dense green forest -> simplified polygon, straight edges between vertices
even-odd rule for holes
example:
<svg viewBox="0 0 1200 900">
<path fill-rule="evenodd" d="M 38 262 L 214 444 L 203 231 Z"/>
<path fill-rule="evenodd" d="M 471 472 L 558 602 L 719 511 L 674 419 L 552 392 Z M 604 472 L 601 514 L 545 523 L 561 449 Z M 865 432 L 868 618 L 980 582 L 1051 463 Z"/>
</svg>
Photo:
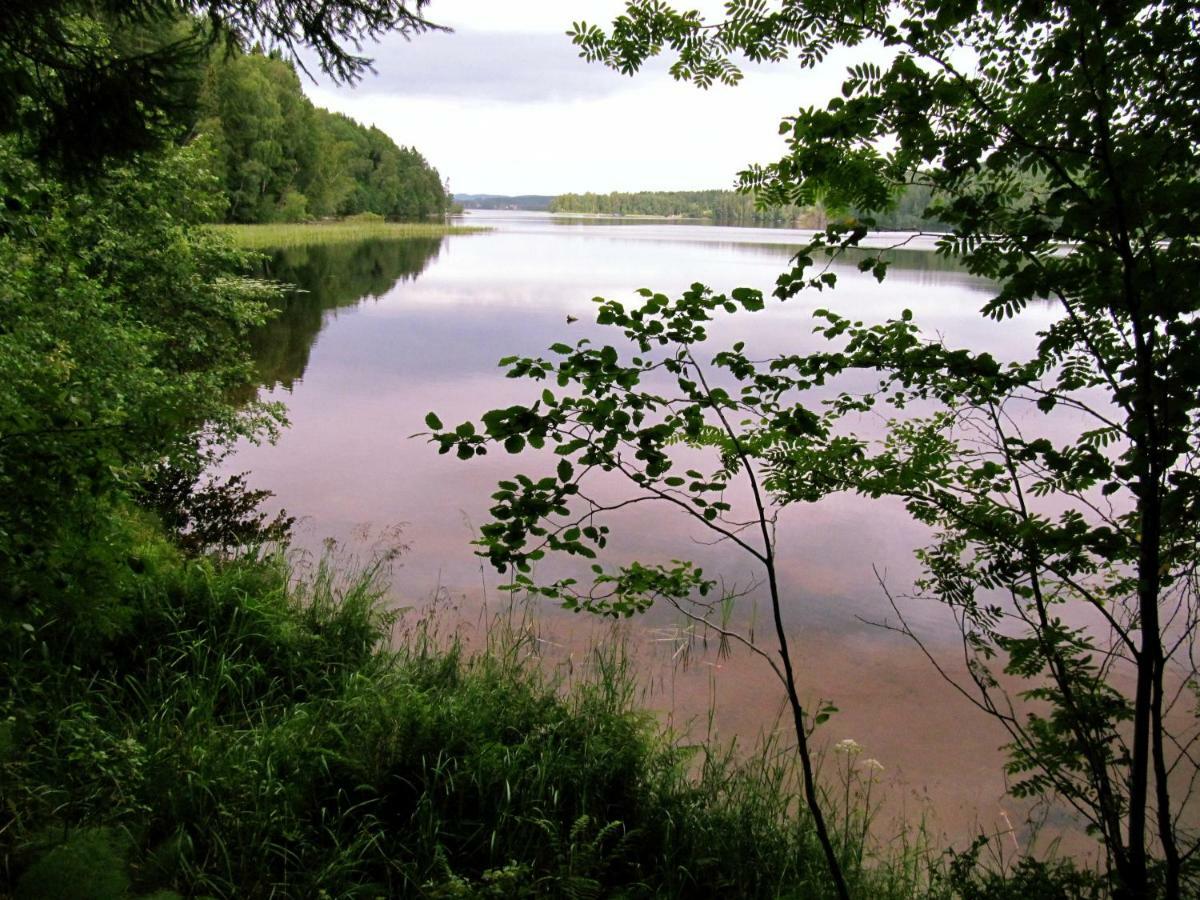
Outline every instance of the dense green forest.
<svg viewBox="0 0 1200 900">
<path fill-rule="evenodd" d="M 753 197 L 728 190 L 709 190 L 705 191 L 564 194 L 554 197 L 549 206 L 550 212 L 613 215 L 645 215 L 711 219 L 722 224 L 748 224 L 785 226 L 795 224 L 808 224 L 813 218 L 811 212 L 797 207 L 763 210 L 757 209 Z"/>
<path fill-rule="evenodd" d="M 564 194 L 553 198 L 549 207 L 551 212 L 611 215 L 637 215 L 709 219 L 719 224 L 809 228 L 823 227 L 833 218 L 859 216 L 857 210 L 828 209 L 823 204 L 760 206 L 752 193 L 727 190 L 698 191 Z M 944 230 L 945 226 L 935 218 L 926 214 L 931 198 L 930 189 L 913 184 L 898 194 L 890 208 L 872 215 L 877 227 L 886 230 Z"/>
<path fill-rule="evenodd" d="M 230 53 L 217 48 L 205 70 L 192 130 L 207 141 L 212 151 L 212 165 L 221 178 L 227 203 L 225 218 L 233 222 L 292 222 L 370 212 L 395 220 L 416 220 L 444 214 L 450 201 L 438 173 L 415 148 L 400 147 L 379 128 L 366 127 L 345 116 L 316 107 L 303 95 L 297 69 L 278 53 L 265 54 L 260 50 Z"/>
</svg>

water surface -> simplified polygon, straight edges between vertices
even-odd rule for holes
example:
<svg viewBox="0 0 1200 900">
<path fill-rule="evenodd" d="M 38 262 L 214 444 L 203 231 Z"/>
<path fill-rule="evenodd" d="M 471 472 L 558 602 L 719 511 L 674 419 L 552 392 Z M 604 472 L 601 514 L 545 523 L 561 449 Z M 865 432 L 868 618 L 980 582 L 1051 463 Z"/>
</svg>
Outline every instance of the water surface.
<svg viewBox="0 0 1200 900">
<path fill-rule="evenodd" d="M 446 424 L 475 418 L 489 408 L 533 400 L 542 386 L 505 379 L 496 362 L 501 356 L 540 353 L 552 343 L 585 337 L 612 342 L 619 337 L 591 324 L 594 296 L 629 301 L 642 286 L 673 295 L 699 280 L 721 291 L 747 285 L 768 292 L 807 232 L 672 223 L 581 221 L 540 214 L 474 211 L 468 223 L 493 226 L 490 233 L 429 240 L 291 249 L 274 255 L 270 273 L 303 288 L 255 341 L 264 398 L 285 401 L 292 424 L 275 446 L 244 446 L 229 463 L 301 520 L 299 543 L 317 553 L 325 537 L 362 550 L 381 538 L 406 546 L 392 586 L 397 604 L 417 605 L 439 592 L 467 613 L 501 599 L 499 576 L 482 567 L 470 544 L 499 479 L 546 468 L 546 461 L 497 453 L 464 463 L 411 436 L 425 430 L 424 415 L 434 409 Z M 987 828 L 1019 825 L 1010 841 L 1027 841 L 1018 810 L 1005 796 L 998 747 L 1005 738 L 937 677 L 919 651 L 906 640 L 863 621 L 892 618 L 877 577 L 902 594 L 917 573 L 911 553 L 926 537 L 896 503 L 839 497 L 785 511 L 779 526 L 780 576 L 806 697 L 833 699 L 842 710 L 821 733 L 832 742 L 851 736 L 882 762 L 893 787 L 893 810 L 913 814 L 928 797 L 938 806 L 938 823 L 961 838 L 977 823 Z M 882 286 L 848 262 L 834 264 L 838 288 L 714 324 L 714 349 L 741 339 L 752 358 L 816 348 L 811 312 L 822 306 L 868 321 L 881 321 L 911 308 L 919 322 L 951 343 L 989 350 L 1001 359 L 1025 356 L 1054 311 L 1041 307 L 999 325 L 978 315 L 991 289 L 932 252 L 929 238 L 886 238 L 905 243 Z M 762 662 L 743 652 L 723 659 L 694 647 L 687 671 L 671 669 L 681 622 L 670 610 L 657 610 L 630 624 L 631 638 L 666 667 L 647 674 L 652 703 L 683 721 L 716 701 L 720 732 L 752 736 L 775 721 L 780 693 Z M 708 545 L 705 533 L 668 510 L 644 504 L 615 519 L 606 561 L 694 559 L 729 583 L 750 588 L 746 606 L 754 604 L 761 574 L 734 548 Z M 952 623 L 940 609 L 913 602 L 905 611 L 939 653 L 952 663 L 957 651 Z M 567 653 L 580 645 L 578 619 L 549 616 L 547 627 Z"/>
</svg>

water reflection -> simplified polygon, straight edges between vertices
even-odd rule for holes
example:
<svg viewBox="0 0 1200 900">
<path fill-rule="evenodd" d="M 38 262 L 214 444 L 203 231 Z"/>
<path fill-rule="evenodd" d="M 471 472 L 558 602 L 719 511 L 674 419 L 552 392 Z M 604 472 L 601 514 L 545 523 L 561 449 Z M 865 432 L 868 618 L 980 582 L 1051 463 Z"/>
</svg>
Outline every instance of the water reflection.
<svg viewBox="0 0 1200 900">
<path fill-rule="evenodd" d="M 482 410 L 535 400 L 542 386 L 503 378 L 495 363 L 506 354 L 541 354 L 552 342 L 618 338 L 592 324 L 592 297 L 627 300 L 642 286 L 675 295 L 699 278 L 720 291 L 744 285 L 768 291 L 808 232 L 674 224 L 573 225 L 539 214 L 474 213 L 469 222 L 494 226 L 494 232 L 433 241 L 312 248 L 278 253 L 268 271 L 303 288 L 255 341 L 265 397 L 286 402 L 292 424 L 275 447 L 246 446 L 229 462 L 305 522 L 299 542 L 316 553 L 327 536 L 364 548 L 390 525 L 405 523 L 400 541 L 409 548 L 394 576 L 396 602 L 415 605 L 440 590 L 466 610 L 501 599 L 497 577 L 472 554 L 473 529 L 485 520 L 496 482 L 520 470 L 534 476 L 553 461 L 496 453 L 465 464 L 409 436 L 425 430 L 424 415 L 435 409 L 447 423 L 478 418 Z M 992 821 L 1005 795 L 999 747 L 1004 738 L 946 689 L 912 647 L 861 622 L 883 617 L 876 568 L 902 591 L 915 574 L 912 552 L 926 537 L 899 504 L 833 496 L 818 504 L 785 510 L 779 524 L 780 578 L 787 601 L 786 620 L 798 636 L 806 698 L 833 698 L 846 711 L 826 734 L 859 740 L 910 788 L 935 799 L 949 826 Z M 930 252 L 934 240 L 919 236 L 893 255 L 894 267 L 882 286 L 850 257 L 834 263 L 839 288 L 712 323 L 714 349 L 741 339 L 755 358 L 816 348 L 811 312 L 820 305 L 869 321 L 881 321 L 912 308 L 918 321 L 953 344 L 986 349 L 1003 359 L 1024 357 L 1054 312 L 1036 307 L 1017 320 L 995 323 L 978 315 L 992 289 Z M 670 702 L 685 717 L 719 699 L 717 728 L 751 737 L 774 717 L 779 690 L 758 660 L 736 657 L 673 679 Z M 733 583 L 747 585 L 760 575 L 741 552 L 699 543 L 706 537 L 669 511 L 642 508 L 616 520 L 606 562 L 690 558 Z M 912 609 L 912 621 L 953 649 L 942 609 Z M 675 621 L 669 611 L 655 610 L 632 627 L 662 630 Z M 580 620 L 554 619 L 568 647 Z"/>
<path fill-rule="evenodd" d="M 261 384 L 270 398 L 286 400 L 293 424 L 276 447 L 245 447 L 234 464 L 251 471 L 292 513 L 307 517 L 316 545 L 325 536 L 344 538 L 361 525 L 407 522 L 413 551 L 397 584 L 407 598 L 424 596 L 437 585 L 477 597 L 481 583 L 465 522 L 483 522 L 496 481 L 542 465 L 537 459 L 494 454 L 466 466 L 406 437 L 423 430 L 425 412 L 436 409 L 446 422 L 475 418 L 488 408 L 533 400 L 541 386 L 502 378 L 496 360 L 511 354 L 539 354 L 558 340 L 618 341 L 620 337 L 592 324 L 593 296 L 626 300 L 643 285 L 672 294 L 701 278 L 721 291 L 745 284 L 769 291 L 794 248 L 791 232 L 705 226 L 670 226 L 671 241 L 655 235 L 656 226 L 589 227 L 579 234 L 544 216 L 471 216 L 497 227 L 493 233 L 427 241 L 376 242 L 280 251 L 269 261 L 268 274 L 299 286 L 282 311 L 255 339 Z M 897 252 L 895 266 L 883 286 L 849 259 L 835 261 L 838 289 L 774 305 L 765 314 L 724 317 L 710 328 L 716 347 L 744 340 L 748 353 L 758 358 L 816 348 L 811 311 L 825 305 L 867 320 L 885 320 L 908 308 L 951 343 L 989 349 L 1002 359 L 1023 356 L 1050 314 L 1038 311 L 1002 325 L 982 319 L 977 311 L 991 291 L 962 271 L 946 269 L 933 253 Z M 888 569 L 901 585 L 914 573 L 911 551 L 923 538 L 900 507 L 841 497 L 792 513 L 781 522 L 782 568 L 793 603 L 788 615 L 797 623 L 839 631 L 861 629 L 855 616 L 873 613 L 880 599 L 871 564 Z M 665 511 L 638 515 L 611 544 L 613 559 L 637 553 L 665 560 L 696 552 L 692 532 Z M 739 555 L 718 547 L 705 549 L 707 567 L 741 581 L 751 576 Z"/>
<path fill-rule="evenodd" d="M 691 242 L 735 243 L 740 246 L 764 248 L 799 247 L 809 243 L 818 232 L 808 229 L 784 228 L 762 225 L 723 225 L 692 219 L 582 216 L 514 211 L 489 211 L 471 210 L 460 218 L 467 224 L 497 225 L 507 232 L 545 233 L 549 230 L 570 233 L 602 233 L 640 240 L 679 240 Z M 928 253 L 936 247 L 939 235 L 931 232 L 878 232 L 864 238 L 863 247 L 873 251 L 892 247 L 887 256 L 899 266 L 916 270 L 963 271 L 956 259 Z M 852 248 L 847 255 L 851 260 L 864 251 Z"/>
<path fill-rule="evenodd" d="M 279 313 L 251 336 L 252 351 L 255 358 L 258 384 L 269 389 L 278 386 L 290 391 L 307 369 L 311 349 L 326 320 L 326 314 L 340 308 L 383 297 L 399 283 L 414 280 L 440 252 L 443 238 L 417 238 L 406 240 L 374 240 L 352 243 L 295 247 L 274 251 L 263 263 L 261 276 L 294 286 L 282 299 Z"/>
</svg>

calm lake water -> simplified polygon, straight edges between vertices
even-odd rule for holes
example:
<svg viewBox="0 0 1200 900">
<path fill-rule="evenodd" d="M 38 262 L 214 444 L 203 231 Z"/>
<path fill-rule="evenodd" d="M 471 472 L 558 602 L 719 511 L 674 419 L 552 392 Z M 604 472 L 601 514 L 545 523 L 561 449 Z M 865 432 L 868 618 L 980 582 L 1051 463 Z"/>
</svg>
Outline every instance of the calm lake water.
<svg viewBox="0 0 1200 900">
<path fill-rule="evenodd" d="M 805 232 L 668 223 L 563 220 L 543 214 L 477 212 L 465 221 L 492 227 L 489 233 L 440 239 L 292 249 L 273 255 L 272 275 L 304 288 L 256 339 L 263 397 L 286 402 L 291 425 L 276 445 L 240 447 L 225 469 L 251 472 L 251 485 L 273 491 L 278 504 L 300 518 L 299 545 L 316 554 L 327 537 L 360 556 L 389 541 L 405 545 L 391 589 L 398 605 L 421 605 L 439 594 L 467 621 L 486 603 L 503 603 L 497 574 L 482 568 L 470 543 L 499 479 L 548 469 L 545 459 L 496 453 L 466 463 L 441 454 L 419 437 L 425 414 L 434 409 L 446 424 L 477 418 L 486 409 L 534 399 L 542 386 L 505 379 L 496 361 L 504 355 L 539 353 L 558 341 L 620 339 L 591 323 L 594 296 L 628 301 L 641 286 L 674 295 L 697 280 L 722 290 L 751 285 L 768 293 Z M 1005 797 L 999 746 L 1005 737 L 942 682 L 912 643 L 862 620 L 893 620 L 875 572 L 899 595 L 910 588 L 916 569 L 911 553 L 926 537 L 897 504 L 840 497 L 784 511 L 779 528 L 780 573 L 806 697 L 831 699 L 841 710 L 819 733 L 830 742 L 852 737 L 884 765 L 891 793 L 886 812 L 914 820 L 931 803 L 937 807 L 935 825 L 960 842 L 975 828 L 1016 830 L 1003 840 L 1022 849 L 1029 838 L 1022 807 Z M 1025 356 L 1054 310 L 1038 308 L 1000 325 L 977 314 L 990 288 L 931 253 L 929 242 L 915 241 L 896 258 L 884 284 L 846 264 L 836 266 L 838 289 L 721 321 L 712 328 L 714 350 L 740 339 L 756 357 L 817 347 L 810 315 L 819 306 L 877 322 L 911 308 L 923 326 L 954 344 L 988 349 L 1001 359 Z M 722 657 L 698 643 L 679 667 L 681 624 L 670 611 L 657 610 L 624 626 L 646 668 L 647 702 L 680 726 L 715 702 L 717 731 L 749 739 L 773 726 L 782 694 L 763 663 L 745 652 Z M 758 573 L 737 549 L 701 544 L 704 534 L 668 510 L 644 506 L 614 520 L 607 561 L 694 559 L 730 584 L 753 585 Z M 950 661 L 961 657 L 951 620 L 936 606 L 909 601 L 904 610 L 935 651 Z M 547 610 L 543 633 L 561 655 L 580 651 L 589 622 Z M 1051 831 L 1067 822 L 1052 812 Z"/>
</svg>

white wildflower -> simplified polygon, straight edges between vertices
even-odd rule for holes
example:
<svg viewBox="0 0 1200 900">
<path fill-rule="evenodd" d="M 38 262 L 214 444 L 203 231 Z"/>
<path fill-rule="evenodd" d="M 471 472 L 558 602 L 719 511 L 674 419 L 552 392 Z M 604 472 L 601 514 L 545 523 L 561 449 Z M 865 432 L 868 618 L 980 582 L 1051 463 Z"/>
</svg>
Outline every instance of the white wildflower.
<svg viewBox="0 0 1200 900">
<path fill-rule="evenodd" d="M 848 738 L 836 743 L 833 748 L 835 752 L 846 753 L 844 754 L 855 756 L 862 752 L 863 747 L 852 739 Z"/>
</svg>

